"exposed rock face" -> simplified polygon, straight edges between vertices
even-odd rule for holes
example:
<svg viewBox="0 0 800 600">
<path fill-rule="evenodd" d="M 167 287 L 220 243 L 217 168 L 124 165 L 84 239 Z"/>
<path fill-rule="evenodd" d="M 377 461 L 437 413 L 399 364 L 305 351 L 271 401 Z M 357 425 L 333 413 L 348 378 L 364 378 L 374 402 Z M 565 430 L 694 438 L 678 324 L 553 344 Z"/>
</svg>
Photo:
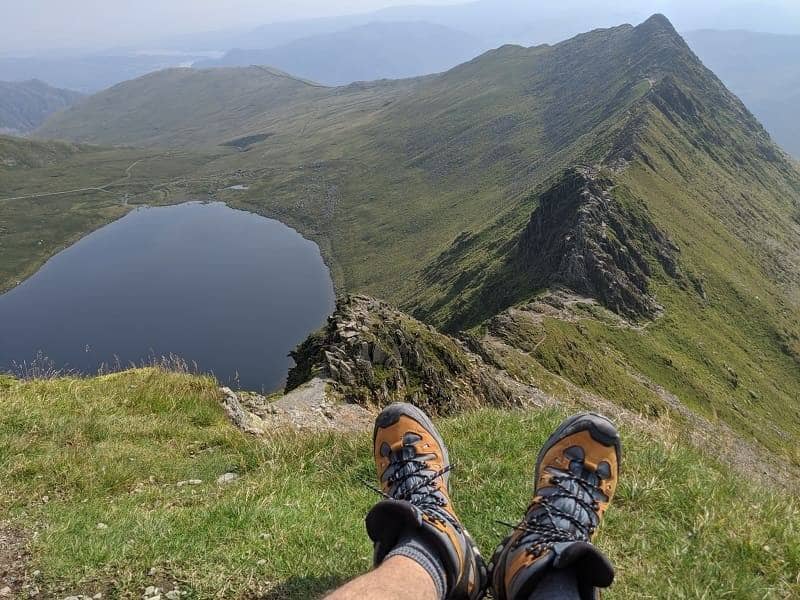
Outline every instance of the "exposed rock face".
<svg viewBox="0 0 800 600">
<path fill-rule="evenodd" d="M 291 354 L 298 365 L 288 374 L 287 392 L 314 377 L 329 379 L 336 391 L 345 401 L 368 406 L 382 406 L 395 401 L 408 401 L 435 413 L 446 413 L 472 406 L 512 404 L 513 394 L 481 359 L 470 352 L 459 342 L 377 300 L 364 296 L 355 295 L 341 299 L 324 329 L 309 338 Z"/>
<path fill-rule="evenodd" d="M 536 287 L 564 286 L 580 294 L 595 298 L 615 312 L 630 318 L 654 317 L 660 308 L 649 292 L 649 280 L 653 274 L 653 266 L 660 265 L 669 277 L 682 278 L 677 261 L 678 247 L 652 223 L 643 208 L 623 206 L 611 194 L 612 184 L 587 167 L 568 170 L 558 183 L 541 196 L 539 205 L 519 241 L 517 258 L 522 264 L 522 268 L 533 280 Z"/>
</svg>

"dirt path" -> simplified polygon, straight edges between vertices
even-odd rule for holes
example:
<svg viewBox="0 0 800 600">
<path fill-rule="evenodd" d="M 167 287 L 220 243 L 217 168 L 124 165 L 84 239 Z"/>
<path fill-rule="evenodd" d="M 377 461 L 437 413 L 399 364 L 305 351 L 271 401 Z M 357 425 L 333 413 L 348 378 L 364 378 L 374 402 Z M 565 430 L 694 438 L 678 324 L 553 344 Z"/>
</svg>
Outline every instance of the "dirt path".
<svg viewBox="0 0 800 600">
<path fill-rule="evenodd" d="M 113 184 L 109 184 L 101 187 L 90 187 L 56 192 L 52 192 L 5 198 L 0 198 L 0 202 L 30 199 L 77 193 L 93 191 L 97 191 L 111 194 L 113 193 L 105 189 Z"/>
<path fill-rule="evenodd" d="M 8 523 L 0 522 L 0 598 L 11 598 L 18 597 L 29 584 L 31 575 L 28 571 L 30 556 L 28 549 L 28 536 L 21 530 Z"/>
<path fill-rule="evenodd" d="M 121 178 L 104 185 L 95 187 L 90 187 L 61 191 L 27 195 L 5 198 L 0 198 L 0 202 L 40 198 L 62 195 L 86 192 L 93 191 L 97 191 L 112 194 L 107 188 L 123 185 L 130 180 L 132 173 L 132 169 L 145 159 L 139 159 L 128 166 L 125 170 L 125 175 Z"/>
</svg>

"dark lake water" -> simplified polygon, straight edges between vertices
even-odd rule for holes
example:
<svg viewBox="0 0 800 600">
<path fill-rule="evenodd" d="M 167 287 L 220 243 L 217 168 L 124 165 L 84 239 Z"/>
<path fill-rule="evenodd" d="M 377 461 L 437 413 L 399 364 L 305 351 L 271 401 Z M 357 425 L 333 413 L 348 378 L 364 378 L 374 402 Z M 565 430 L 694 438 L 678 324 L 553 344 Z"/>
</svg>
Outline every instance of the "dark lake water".
<svg viewBox="0 0 800 600">
<path fill-rule="evenodd" d="M 286 354 L 323 323 L 335 304 L 331 279 L 317 246 L 280 222 L 226 207 L 223 203 L 193 203 L 168 207 L 142 208 L 87 236 L 46 263 L 34 276 L 0 297 L 0 370 L 14 370 L 14 364 L 33 360 L 40 351 L 57 367 L 87 373 L 95 372 L 102 366 L 140 364 L 161 356 L 178 355 L 204 372 L 213 372 L 222 383 L 238 383 L 246 389 L 271 391 L 280 387 L 292 362 Z"/>
</svg>

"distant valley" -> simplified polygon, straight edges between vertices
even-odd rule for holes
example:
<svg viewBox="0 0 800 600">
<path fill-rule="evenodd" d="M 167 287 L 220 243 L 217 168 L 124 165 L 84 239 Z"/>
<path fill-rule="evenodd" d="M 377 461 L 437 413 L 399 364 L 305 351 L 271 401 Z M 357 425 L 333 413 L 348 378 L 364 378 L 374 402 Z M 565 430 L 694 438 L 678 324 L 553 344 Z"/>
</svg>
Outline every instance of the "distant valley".
<svg viewBox="0 0 800 600">
<path fill-rule="evenodd" d="M 704 30 L 686 33 L 686 40 L 708 67 L 714 71 L 745 103 L 764 124 L 777 142 L 796 157 L 800 157 L 800 66 L 797 61 L 800 56 L 800 36 L 765 34 L 746 31 L 725 31 Z"/>
</svg>

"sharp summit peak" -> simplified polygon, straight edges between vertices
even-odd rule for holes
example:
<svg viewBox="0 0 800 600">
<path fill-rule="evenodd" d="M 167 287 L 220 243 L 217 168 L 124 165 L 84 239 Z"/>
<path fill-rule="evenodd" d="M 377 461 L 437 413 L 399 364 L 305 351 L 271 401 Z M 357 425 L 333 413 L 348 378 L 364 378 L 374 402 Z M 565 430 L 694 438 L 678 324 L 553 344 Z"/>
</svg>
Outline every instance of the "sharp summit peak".
<svg viewBox="0 0 800 600">
<path fill-rule="evenodd" d="M 638 28 L 647 29 L 660 29 L 676 33 L 677 32 L 672 23 L 663 13 L 655 13 L 639 25 Z"/>
</svg>

